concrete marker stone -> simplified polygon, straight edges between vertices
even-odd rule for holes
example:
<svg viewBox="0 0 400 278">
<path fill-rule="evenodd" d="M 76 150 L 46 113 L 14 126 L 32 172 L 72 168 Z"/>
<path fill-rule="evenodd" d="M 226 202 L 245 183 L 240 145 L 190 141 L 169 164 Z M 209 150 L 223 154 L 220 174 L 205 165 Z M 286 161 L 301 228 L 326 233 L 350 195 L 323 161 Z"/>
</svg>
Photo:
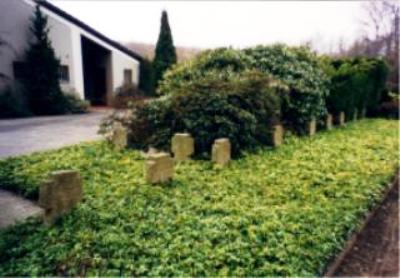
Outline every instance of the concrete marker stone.
<svg viewBox="0 0 400 278">
<path fill-rule="evenodd" d="M 56 219 L 72 210 L 83 198 L 82 181 L 78 171 L 70 170 L 63 170 L 61 171 L 56 171 L 51 173 L 41 186 L 39 192 L 39 205 L 45 210 L 44 217 L 44 224 L 50 225 L 54 223 Z"/>
<path fill-rule="evenodd" d="M 224 166 L 230 162 L 231 158 L 231 146 L 230 142 L 228 138 L 221 138 L 215 140 L 212 146 L 212 161 L 217 164 Z"/>
<path fill-rule="evenodd" d="M 316 132 L 317 126 L 316 121 L 317 120 L 313 119 L 307 123 L 307 135 L 310 136 L 314 136 Z"/>
<path fill-rule="evenodd" d="M 190 157 L 194 152 L 194 140 L 189 133 L 176 133 L 173 137 L 171 141 L 171 149 L 174 155 L 174 159 L 178 161 L 183 161 L 189 159 Z"/>
<path fill-rule="evenodd" d="M 117 150 L 121 150 L 126 148 L 128 144 L 128 133 L 126 128 L 125 128 L 120 124 L 119 124 L 114 127 L 114 128 L 111 140 L 113 144 Z"/>
<path fill-rule="evenodd" d="M 345 124 L 345 114 L 342 110 L 340 113 L 335 116 L 335 124 L 339 125 L 340 126 L 344 126 Z"/>
<path fill-rule="evenodd" d="M 272 145 L 276 147 L 281 145 L 283 142 L 284 129 L 282 125 L 274 125 L 273 128 L 272 141 Z"/>
<path fill-rule="evenodd" d="M 325 120 L 325 126 L 327 130 L 331 130 L 333 126 L 333 118 L 331 114 L 328 114 Z"/>
<path fill-rule="evenodd" d="M 161 152 L 159 153 L 149 154 L 149 155 L 145 164 L 145 178 L 148 183 L 154 184 L 165 183 L 172 180 L 174 172 L 174 163 L 170 153 Z"/>
</svg>

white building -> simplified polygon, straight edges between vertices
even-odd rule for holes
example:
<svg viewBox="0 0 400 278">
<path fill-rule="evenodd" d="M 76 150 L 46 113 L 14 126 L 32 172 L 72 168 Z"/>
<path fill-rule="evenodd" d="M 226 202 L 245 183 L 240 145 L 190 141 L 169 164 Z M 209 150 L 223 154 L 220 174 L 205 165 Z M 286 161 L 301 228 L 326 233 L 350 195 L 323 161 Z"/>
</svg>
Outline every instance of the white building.
<svg viewBox="0 0 400 278">
<path fill-rule="evenodd" d="M 139 77 L 139 68 L 141 57 L 137 54 L 103 35 L 76 18 L 47 2 L 39 0 L 0 0 L 0 38 L 7 43 L 0 48 L 0 73 L 5 74 L 9 79 L 2 80 L 0 85 L 4 86 L 10 80 L 17 79 L 23 67 L 23 56 L 28 44 L 32 39 L 32 35 L 29 29 L 31 21 L 36 4 L 40 4 L 41 10 L 48 18 L 48 25 L 50 29 L 49 36 L 56 54 L 61 63 L 60 74 L 60 83 L 64 92 L 75 92 L 80 98 L 88 100 L 93 104 L 108 104 L 115 89 L 125 84 L 133 83 L 138 85 Z"/>
</svg>

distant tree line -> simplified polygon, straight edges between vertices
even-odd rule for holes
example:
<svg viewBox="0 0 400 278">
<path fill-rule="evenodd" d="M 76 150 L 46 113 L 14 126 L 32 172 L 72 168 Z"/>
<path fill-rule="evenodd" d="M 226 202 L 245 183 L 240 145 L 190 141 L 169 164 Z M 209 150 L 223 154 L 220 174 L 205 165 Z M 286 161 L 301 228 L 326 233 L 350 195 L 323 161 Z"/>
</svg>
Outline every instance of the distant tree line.
<svg viewBox="0 0 400 278">
<path fill-rule="evenodd" d="M 368 16 L 362 23 L 364 30 L 363 36 L 347 49 L 341 49 L 338 54 L 341 56 L 351 56 L 384 57 L 390 69 L 388 81 L 388 89 L 394 92 L 399 92 L 399 59 L 400 37 L 400 2 L 396 1 L 385 0 L 383 1 L 369 1 L 364 4 L 364 9 Z"/>
</svg>

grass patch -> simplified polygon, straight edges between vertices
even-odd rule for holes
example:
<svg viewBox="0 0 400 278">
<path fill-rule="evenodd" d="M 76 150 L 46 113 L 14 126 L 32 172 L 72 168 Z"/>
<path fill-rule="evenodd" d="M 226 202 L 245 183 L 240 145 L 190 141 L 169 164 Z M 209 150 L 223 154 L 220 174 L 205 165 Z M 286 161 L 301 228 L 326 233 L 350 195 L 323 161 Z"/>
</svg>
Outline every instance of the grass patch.
<svg viewBox="0 0 400 278">
<path fill-rule="evenodd" d="M 398 120 L 364 120 L 327 132 L 322 132 L 310 139 L 291 137 L 278 150 L 262 149 L 233 162 L 226 168 L 220 168 L 207 161 L 188 161 L 177 165 L 174 181 L 164 187 L 147 185 L 143 176 L 144 161 L 137 151 L 113 151 L 105 143 L 88 144 L 0 161 L 0 186 L 17 191 L 34 198 L 41 180 L 49 171 L 67 168 L 80 169 L 84 180 L 85 201 L 51 228 L 30 222 L 0 233 L 0 276 L 51 275 L 100 275 L 203 276 L 226 275 L 232 276 L 301 275 L 320 275 L 332 256 L 340 250 L 349 234 L 358 226 L 362 218 L 380 198 L 398 164 Z"/>
</svg>

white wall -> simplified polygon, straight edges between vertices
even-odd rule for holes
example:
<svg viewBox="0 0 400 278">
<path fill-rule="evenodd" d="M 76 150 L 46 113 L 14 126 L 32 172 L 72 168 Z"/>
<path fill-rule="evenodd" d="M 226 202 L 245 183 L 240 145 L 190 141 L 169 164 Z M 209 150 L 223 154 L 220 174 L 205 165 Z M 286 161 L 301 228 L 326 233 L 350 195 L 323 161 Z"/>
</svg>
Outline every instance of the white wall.
<svg viewBox="0 0 400 278">
<path fill-rule="evenodd" d="M 32 12 L 31 8 L 22 1 L 8 0 L 0 0 L 0 37 L 8 44 L 0 47 L 0 72 L 11 78 L 13 77 L 13 62 L 17 60 L 21 60 L 27 45 L 27 42 L 31 39 L 31 35 L 29 31 L 29 17 L 31 16 Z M 7 85 L 4 80 L 0 79 L 1 86 Z"/>
<path fill-rule="evenodd" d="M 123 82 L 123 73 L 126 68 L 132 70 L 132 79 L 135 84 L 138 84 L 139 80 L 139 69 L 140 63 L 136 60 L 119 50 L 111 46 L 89 33 L 76 26 L 63 18 L 43 8 L 42 11 L 52 18 L 52 24 L 55 26 L 61 24 L 67 27 L 71 30 L 71 35 L 68 39 L 72 40 L 70 44 L 62 46 L 65 42 L 65 39 L 69 37 L 62 34 L 64 33 L 51 32 L 50 37 L 55 46 L 60 46 L 60 52 L 61 58 L 71 55 L 72 59 L 68 60 L 62 60 L 63 62 L 68 63 L 70 62 L 70 72 L 71 80 L 69 87 L 77 91 L 82 98 L 84 98 L 84 85 L 82 59 L 81 37 L 82 35 L 103 47 L 111 51 L 111 71 L 112 75 L 108 82 L 111 82 L 110 86 L 113 93 Z M 57 47 L 55 53 L 59 53 Z M 62 51 L 67 49 L 67 51 Z"/>
<path fill-rule="evenodd" d="M 49 37 L 51 41 L 52 45 L 61 64 L 68 66 L 69 72 L 69 82 L 62 82 L 60 83 L 62 90 L 68 92 L 73 91 L 77 92 L 79 96 L 83 98 L 83 88 L 78 88 L 76 83 L 82 78 L 78 75 L 74 75 L 77 69 L 75 67 L 80 66 L 75 59 L 76 55 L 73 50 L 73 29 L 72 27 L 62 23 L 58 20 L 53 17 L 48 16 L 48 21 L 49 31 Z"/>
<path fill-rule="evenodd" d="M 79 97 L 84 98 L 84 85 L 82 59 L 81 36 L 83 35 L 105 48 L 111 51 L 111 70 L 112 72 L 109 86 L 113 91 L 123 83 L 123 73 L 125 69 L 131 69 L 133 74 L 132 78 L 134 83 L 138 84 L 139 78 L 139 62 L 131 57 L 106 43 L 54 13 L 42 7 L 42 12 L 48 16 L 48 21 L 50 29 L 49 35 L 56 54 L 62 64 L 68 66 L 70 79 L 69 83 L 61 83 L 62 89 L 70 91 L 72 90 L 77 92 Z M 21 60 L 29 41 L 32 37 L 29 30 L 30 22 L 34 7 L 34 3 L 30 0 L 0 0 L 0 36 L 12 46 L 1 49 L 0 64 L 0 72 L 13 78 L 13 72 L 12 63 L 17 60 Z"/>
<path fill-rule="evenodd" d="M 118 87 L 122 85 L 123 85 L 124 74 L 124 70 L 129 68 L 132 72 L 132 79 L 133 83 L 138 84 L 139 80 L 139 63 L 136 61 L 132 59 L 128 59 L 123 55 L 120 53 L 113 51 L 111 57 L 112 61 L 113 83 L 113 92 Z"/>
</svg>

